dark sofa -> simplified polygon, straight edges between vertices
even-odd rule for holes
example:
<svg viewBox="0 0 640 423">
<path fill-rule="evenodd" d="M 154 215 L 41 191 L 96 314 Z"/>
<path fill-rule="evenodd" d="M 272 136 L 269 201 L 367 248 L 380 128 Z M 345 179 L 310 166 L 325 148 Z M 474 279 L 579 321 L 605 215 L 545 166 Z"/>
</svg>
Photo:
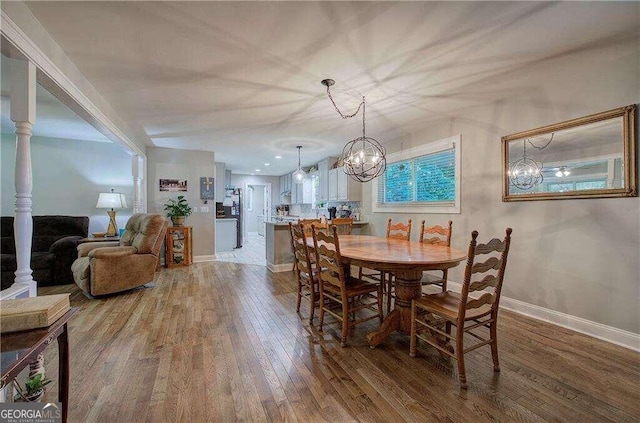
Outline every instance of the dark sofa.
<svg viewBox="0 0 640 423">
<path fill-rule="evenodd" d="M 33 271 L 33 279 L 41 286 L 57 285 L 74 283 L 71 265 L 78 256 L 77 251 L 78 240 L 88 237 L 89 217 L 61 216 L 33 216 L 33 231 L 31 267 Z M 13 217 L 0 217 L 0 227 L 1 243 L 0 247 L 1 263 L 1 288 L 5 289 L 11 286 L 15 279 L 16 264 Z"/>
</svg>

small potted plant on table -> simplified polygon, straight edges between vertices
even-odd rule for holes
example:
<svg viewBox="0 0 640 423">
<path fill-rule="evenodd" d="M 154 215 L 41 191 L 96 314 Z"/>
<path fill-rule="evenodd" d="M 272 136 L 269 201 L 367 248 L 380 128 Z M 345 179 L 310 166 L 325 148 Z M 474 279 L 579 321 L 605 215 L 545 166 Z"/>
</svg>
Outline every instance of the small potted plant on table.
<svg viewBox="0 0 640 423">
<path fill-rule="evenodd" d="M 33 377 L 28 378 L 25 383 L 26 391 L 22 391 L 17 384 L 18 395 L 15 400 L 19 400 L 21 399 L 28 402 L 39 402 L 43 396 L 45 392 L 45 386 L 53 381 L 46 379 L 42 374 L 38 374 Z"/>
<path fill-rule="evenodd" d="M 169 199 L 164 205 L 164 210 L 167 211 L 167 216 L 171 218 L 174 226 L 183 226 L 185 217 L 189 216 L 192 212 L 192 208 L 188 204 L 186 199 L 182 195 L 178 195 L 177 199 Z"/>
</svg>

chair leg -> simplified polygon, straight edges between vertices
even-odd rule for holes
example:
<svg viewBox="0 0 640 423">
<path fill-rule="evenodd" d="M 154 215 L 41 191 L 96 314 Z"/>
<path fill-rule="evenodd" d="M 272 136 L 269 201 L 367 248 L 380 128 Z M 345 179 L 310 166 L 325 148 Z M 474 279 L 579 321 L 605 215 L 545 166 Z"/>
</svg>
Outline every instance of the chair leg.
<svg viewBox="0 0 640 423">
<path fill-rule="evenodd" d="M 416 306 L 415 301 L 412 300 L 411 308 L 411 312 L 410 347 L 410 351 L 409 353 L 410 357 L 416 357 L 416 346 L 417 342 L 416 329 L 416 317 L 417 313 L 416 311 L 417 307 Z"/>
<path fill-rule="evenodd" d="M 377 298 L 378 310 L 379 322 L 381 326 L 384 318 L 383 313 L 383 288 L 381 284 L 380 286 L 379 284 L 377 294 L 378 292 Z"/>
<path fill-rule="evenodd" d="M 383 280 L 382 284 L 386 284 L 387 298 L 387 306 L 386 313 L 389 314 L 391 310 L 392 288 L 393 290 L 392 279 L 392 274 L 390 273 L 383 273 L 382 276 Z"/>
<path fill-rule="evenodd" d="M 309 322 L 311 326 L 313 322 L 315 308 L 316 296 L 315 291 L 312 284 L 310 288 L 310 305 Z"/>
<path fill-rule="evenodd" d="M 447 287 L 448 269 L 444 269 L 446 270 L 443 270 L 443 279 L 442 288 L 442 292 L 446 292 L 447 288 Z"/>
<path fill-rule="evenodd" d="M 298 296 L 297 301 L 296 312 L 299 312 L 300 310 L 302 294 L 302 285 L 299 279 L 298 280 Z"/>
<path fill-rule="evenodd" d="M 347 345 L 347 340 L 349 324 L 348 320 L 349 312 L 349 305 L 348 307 L 349 302 L 347 300 L 343 300 L 342 319 L 342 326 L 341 343 L 341 347 L 346 347 Z"/>
<path fill-rule="evenodd" d="M 468 385 L 467 384 L 465 371 L 464 356 L 463 338 L 464 334 L 464 322 L 460 322 L 457 326 L 456 337 L 456 351 L 455 351 L 458 369 L 459 376 L 459 380 L 461 389 L 467 389 Z"/>
<path fill-rule="evenodd" d="M 322 291 L 320 291 L 320 307 L 319 326 L 319 331 L 321 332 L 323 331 L 324 313 L 325 299 Z"/>
<path fill-rule="evenodd" d="M 497 321 L 494 320 L 490 326 L 490 336 L 492 341 L 490 345 L 491 345 L 491 350 L 494 367 L 494 372 L 500 372 L 499 360 L 498 357 L 497 334 Z"/>
</svg>

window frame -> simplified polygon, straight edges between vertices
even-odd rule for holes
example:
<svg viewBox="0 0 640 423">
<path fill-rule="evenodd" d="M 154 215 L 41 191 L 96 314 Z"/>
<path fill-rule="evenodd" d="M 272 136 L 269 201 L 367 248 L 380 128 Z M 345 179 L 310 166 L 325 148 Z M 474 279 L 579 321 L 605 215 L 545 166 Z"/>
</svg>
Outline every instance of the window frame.
<svg viewBox="0 0 640 423">
<path fill-rule="evenodd" d="M 378 203 L 378 190 L 379 184 L 382 179 L 378 178 L 374 179 L 372 185 L 372 213 L 401 213 L 405 214 L 410 213 L 433 214 L 461 214 L 461 134 L 457 135 L 426 143 L 422 145 L 398 152 L 386 155 L 387 165 L 401 161 L 410 160 L 423 156 L 438 153 L 452 148 L 454 149 L 455 183 L 455 198 L 453 202 L 428 204 L 424 203 Z M 380 178 L 384 178 L 383 174 Z"/>
</svg>

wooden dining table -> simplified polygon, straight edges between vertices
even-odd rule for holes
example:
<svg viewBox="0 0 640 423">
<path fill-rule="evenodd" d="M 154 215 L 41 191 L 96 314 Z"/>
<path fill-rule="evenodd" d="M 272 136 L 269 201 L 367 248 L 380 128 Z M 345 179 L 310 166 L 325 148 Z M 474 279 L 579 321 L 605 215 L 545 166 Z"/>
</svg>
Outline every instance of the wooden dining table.
<svg viewBox="0 0 640 423">
<path fill-rule="evenodd" d="M 339 235 L 339 245 L 341 257 L 350 265 L 391 272 L 395 277 L 395 288 L 396 296 L 394 308 L 386 317 L 379 329 L 368 334 L 367 338 L 371 347 L 379 345 L 390 334 L 396 331 L 406 334 L 410 334 L 411 320 L 411 300 L 420 298 L 422 290 L 421 280 L 424 271 L 449 269 L 454 267 L 467 258 L 467 252 L 454 248 L 396 239 L 365 235 Z"/>
</svg>

